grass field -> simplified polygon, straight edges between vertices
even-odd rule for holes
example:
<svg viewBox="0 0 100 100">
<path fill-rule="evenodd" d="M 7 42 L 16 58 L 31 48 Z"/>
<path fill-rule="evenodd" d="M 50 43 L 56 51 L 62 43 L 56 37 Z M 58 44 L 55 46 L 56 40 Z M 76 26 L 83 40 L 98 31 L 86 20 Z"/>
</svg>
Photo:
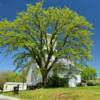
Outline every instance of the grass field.
<svg viewBox="0 0 100 100">
<path fill-rule="evenodd" d="M 15 95 L 11 92 L 7 93 L 5 93 L 5 95 L 14 96 L 12 97 L 17 97 L 23 100 L 100 100 L 100 86 L 95 86 L 91 87 L 84 87 L 78 88 L 80 87 L 76 88 L 56 88 L 42 89 L 44 88 L 30 91 L 25 91 L 21 92 L 17 95 Z"/>
</svg>

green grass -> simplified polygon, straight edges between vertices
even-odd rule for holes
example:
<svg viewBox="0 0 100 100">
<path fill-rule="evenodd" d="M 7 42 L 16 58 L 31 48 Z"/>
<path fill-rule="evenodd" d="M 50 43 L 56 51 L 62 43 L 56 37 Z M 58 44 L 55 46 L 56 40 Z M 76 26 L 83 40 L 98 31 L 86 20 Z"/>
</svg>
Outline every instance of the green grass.
<svg viewBox="0 0 100 100">
<path fill-rule="evenodd" d="M 30 91 L 25 91 L 21 92 L 17 95 L 15 95 L 11 92 L 5 93 L 3 94 L 16 97 L 23 99 L 21 100 L 100 100 L 100 86 L 95 86 L 91 87 L 84 87 L 78 88 L 80 87 L 76 88 L 56 88 L 42 89 L 44 88 Z"/>
</svg>

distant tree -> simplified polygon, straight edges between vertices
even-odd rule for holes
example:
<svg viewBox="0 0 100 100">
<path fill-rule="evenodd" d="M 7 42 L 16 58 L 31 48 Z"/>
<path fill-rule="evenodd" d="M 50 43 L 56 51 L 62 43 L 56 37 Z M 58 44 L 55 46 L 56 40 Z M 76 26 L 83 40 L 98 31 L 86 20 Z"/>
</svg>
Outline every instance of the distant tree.
<svg viewBox="0 0 100 100">
<path fill-rule="evenodd" d="M 0 88 L 3 88 L 3 85 L 6 81 L 5 76 L 6 78 L 5 74 L 1 73 L 0 74 Z"/>
<path fill-rule="evenodd" d="M 0 86 L 4 86 L 2 85 L 6 82 L 22 82 L 23 81 L 21 77 L 21 74 L 13 72 L 7 71 L 9 72 L 0 72 Z"/>
<path fill-rule="evenodd" d="M 32 63 L 36 62 L 42 75 L 43 85 L 46 85 L 47 81 L 48 74 L 54 66 L 58 60 L 62 58 L 66 58 L 68 60 L 81 64 L 81 61 L 86 61 L 90 60 L 91 56 L 90 52 L 91 50 L 92 43 L 91 38 L 90 40 L 92 26 L 91 25 L 84 17 L 74 12 L 68 8 L 57 8 L 51 7 L 47 9 L 44 9 L 41 2 L 40 2 L 33 5 L 28 5 L 27 10 L 20 13 L 18 15 L 15 20 L 11 22 L 7 20 L 2 20 L 0 23 L 0 45 L 3 49 L 2 51 L 8 52 L 12 53 L 18 51 L 15 58 L 17 59 L 15 61 L 17 65 L 17 68 L 20 68 L 24 70 L 28 70 L 32 64 Z"/>
<path fill-rule="evenodd" d="M 97 75 L 97 72 L 95 68 L 91 67 L 84 67 L 83 69 L 82 67 L 82 71 L 81 75 L 83 80 L 92 80 L 96 79 Z"/>
</svg>

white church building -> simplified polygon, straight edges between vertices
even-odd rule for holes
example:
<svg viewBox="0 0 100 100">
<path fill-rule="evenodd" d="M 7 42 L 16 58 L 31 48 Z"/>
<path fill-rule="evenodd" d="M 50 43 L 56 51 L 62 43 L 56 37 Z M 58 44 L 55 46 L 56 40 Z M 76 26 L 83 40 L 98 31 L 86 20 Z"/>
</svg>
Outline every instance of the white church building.
<svg viewBox="0 0 100 100">
<path fill-rule="evenodd" d="M 68 86 L 71 87 L 77 87 L 77 85 L 81 83 L 81 74 L 80 76 L 81 71 L 76 67 L 74 67 L 74 66 L 71 62 L 66 60 L 67 59 L 61 59 L 57 62 L 61 63 L 60 62 L 64 64 L 65 70 L 65 72 L 61 73 L 59 72 L 58 76 L 62 78 L 65 78 L 63 77 L 68 78 Z M 35 62 L 32 67 L 31 67 L 27 76 L 27 81 L 25 82 L 29 85 L 32 85 L 33 86 L 37 84 L 37 83 L 41 83 L 42 82 L 42 78 L 41 74 L 36 71 L 38 68 L 38 66 Z M 52 70 L 49 75 L 52 76 Z M 67 70 L 69 71 L 66 71 Z"/>
</svg>

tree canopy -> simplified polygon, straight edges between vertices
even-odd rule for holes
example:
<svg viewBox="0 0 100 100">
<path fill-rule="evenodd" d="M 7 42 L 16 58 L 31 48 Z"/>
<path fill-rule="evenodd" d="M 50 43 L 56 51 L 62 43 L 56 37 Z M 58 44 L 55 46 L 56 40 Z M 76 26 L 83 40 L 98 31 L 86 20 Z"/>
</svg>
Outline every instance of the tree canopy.
<svg viewBox="0 0 100 100">
<path fill-rule="evenodd" d="M 95 68 L 88 66 L 90 67 L 84 67 L 83 66 L 81 75 L 83 80 L 92 80 L 96 79 L 97 75 L 97 72 Z"/>
<path fill-rule="evenodd" d="M 19 67 L 22 66 L 21 69 L 29 70 L 27 69 L 30 68 L 25 66 L 31 66 L 34 61 L 38 65 L 42 75 L 44 84 L 46 83 L 48 74 L 52 68 L 56 63 L 59 59 L 64 58 L 68 60 L 73 61 L 73 63 L 76 63 L 81 64 L 81 62 L 83 62 L 88 61 L 91 57 L 91 51 L 92 41 L 90 37 L 92 34 L 91 30 L 92 26 L 86 19 L 70 9 L 66 7 L 62 8 L 50 7 L 47 9 L 42 8 L 43 4 L 42 2 L 39 2 L 34 5 L 30 4 L 27 7 L 26 11 L 25 11 L 18 13 L 17 17 L 13 21 L 9 21 L 6 19 L 0 21 L 0 47 L 4 50 L 1 50 L 7 53 L 11 53 L 15 52 L 15 60 L 13 61 L 17 64 L 17 68 L 21 68 Z"/>
</svg>

